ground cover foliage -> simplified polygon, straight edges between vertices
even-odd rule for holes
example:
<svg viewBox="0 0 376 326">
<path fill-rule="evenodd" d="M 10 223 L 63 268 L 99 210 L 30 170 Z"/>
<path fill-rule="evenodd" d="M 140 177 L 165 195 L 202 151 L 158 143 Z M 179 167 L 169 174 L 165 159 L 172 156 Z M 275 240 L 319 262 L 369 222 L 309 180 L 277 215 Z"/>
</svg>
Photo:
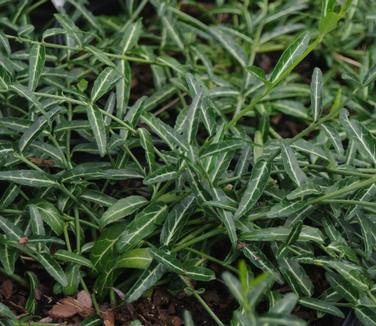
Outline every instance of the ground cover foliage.
<svg viewBox="0 0 376 326">
<path fill-rule="evenodd" d="M 69 0 L 66 7 L 54 10 L 47 1 L 15 1 L 1 0 L 0 43 L 0 247 L 1 273 L 28 290 L 29 294 L 19 324 L 38 319 L 38 301 L 35 294 L 42 277 L 48 277 L 55 297 L 74 296 L 82 289 L 91 294 L 95 313 L 82 321 L 82 325 L 101 324 L 101 302 L 111 302 L 114 306 L 150 295 L 154 287 L 161 284 L 172 293 L 184 292 L 194 297 L 217 325 L 294 325 L 343 319 L 351 310 L 364 325 L 376 325 L 375 261 L 376 231 L 376 151 L 375 134 L 376 22 L 374 1 L 283 1 L 118 1 L 116 11 L 91 12 L 92 2 Z M 225 285 L 237 302 L 231 321 L 220 319 L 202 297 L 207 284 Z M 1 323 L 16 324 L 14 311 L 3 301 L 0 305 Z M 194 325 L 187 311 L 184 315 L 186 325 Z"/>
</svg>

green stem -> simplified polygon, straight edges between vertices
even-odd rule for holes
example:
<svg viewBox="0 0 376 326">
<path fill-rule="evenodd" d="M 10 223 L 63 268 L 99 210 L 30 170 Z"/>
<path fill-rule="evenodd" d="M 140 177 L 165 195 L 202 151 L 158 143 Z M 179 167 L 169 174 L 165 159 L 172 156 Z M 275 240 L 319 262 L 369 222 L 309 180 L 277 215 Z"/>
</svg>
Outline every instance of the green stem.
<svg viewBox="0 0 376 326">
<path fill-rule="evenodd" d="M 193 287 L 189 279 L 186 278 L 181 276 L 182 277 L 180 277 L 187 286 L 192 292 L 195 297 L 207 312 L 215 322 L 217 325 L 221 326 L 225 326 L 222 322 L 217 316 L 211 309 L 207 304 L 196 291 Z"/>
<path fill-rule="evenodd" d="M 188 248 L 190 247 L 183 249 L 192 252 L 201 256 L 206 259 L 218 264 L 231 271 L 235 273 L 236 274 L 240 273 L 239 272 L 237 269 L 232 266 L 227 264 L 220 260 L 212 256 L 208 255 L 205 253 L 200 251 L 193 248 Z"/>
<path fill-rule="evenodd" d="M 324 203 L 342 204 L 347 205 L 357 205 L 367 207 L 376 208 L 376 203 L 372 202 L 362 201 L 357 200 L 331 199 L 321 201 Z"/>
<path fill-rule="evenodd" d="M 181 245 L 177 245 L 172 251 L 172 252 L 176 252 L 181 250 L 192 245 L 200 242 L 214 236 L 224 233 L 224 229 L 221 227 L 219 227 L 215 229 L 204 234 L 193 239 L 180 244 Z"/>
</svg>

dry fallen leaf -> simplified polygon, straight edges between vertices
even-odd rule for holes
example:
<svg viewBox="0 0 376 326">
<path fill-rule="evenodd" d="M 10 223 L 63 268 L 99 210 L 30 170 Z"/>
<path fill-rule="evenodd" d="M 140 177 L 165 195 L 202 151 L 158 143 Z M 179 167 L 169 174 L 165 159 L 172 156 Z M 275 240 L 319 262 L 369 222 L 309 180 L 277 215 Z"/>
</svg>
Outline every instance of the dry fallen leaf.
<svg viewBox="0 0 376 326">
<path fill-rule="evenodd" d="M 104 326 L 114 326 L 115 324 L 115 317 L 113 311 L 111 309 L 107 309 L 107 310 L 101 312 L 101 316 L 104 322 Z"/>
<path fill-rule="evenodd" d="M 2 283 L 1 290 L 1 292 L 5 298 L 6 299 L 12 298 L 11 297 L 13 293 L 13 282 L 11 280 L 7 279 Z"/>
<path fill-rule="evenodd" d="M 49 315 L 50 316 L 54 318 L 69 318 L 73 316 L 78 313 L 79 309 L 73 305 L 67 304 L 62 304 L 58 303 L 57 305 L 56 303 L 48 313 Z"/>
<path fill-rule="evenodd" d="M 87 308 L 91 308 L 92 306 L 92 300 L 90 295 L 87 291 L 83 290 L 77 294 L 77 301 L 83 306 Z"/>
</svg>

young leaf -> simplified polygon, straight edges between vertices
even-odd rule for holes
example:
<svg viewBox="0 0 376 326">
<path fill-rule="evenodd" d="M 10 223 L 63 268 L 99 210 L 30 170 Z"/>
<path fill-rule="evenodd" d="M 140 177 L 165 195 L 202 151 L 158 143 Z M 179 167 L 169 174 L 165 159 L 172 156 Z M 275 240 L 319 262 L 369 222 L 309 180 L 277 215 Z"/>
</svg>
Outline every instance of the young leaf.
<svg viewBox="0 0 376 326">
<path fill-rule="evenodd" d="M 297 61 L 307 48 L 310 40 L 310 35 L 306 32 L 297 37 L 282 54 L 274 68 L 269 79 L 272 84 L 275 85 L 279 82 L 294 68 Z"/>
<path fill-rule="evenodd" d="M 316 67 L 313 72 L 311 80 L 311 107 L 313 114 L 313 121 L 317 122 L 320 117 L 322 110 L 322 98 L 323 86 L 322 73 L 320 69 Z"/>
</svg>

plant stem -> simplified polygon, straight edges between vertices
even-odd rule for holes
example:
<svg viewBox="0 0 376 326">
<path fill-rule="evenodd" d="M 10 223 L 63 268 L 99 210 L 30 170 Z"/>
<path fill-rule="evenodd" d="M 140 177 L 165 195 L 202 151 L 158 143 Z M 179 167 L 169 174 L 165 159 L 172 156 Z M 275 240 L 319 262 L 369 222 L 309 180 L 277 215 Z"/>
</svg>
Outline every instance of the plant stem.
<svg viewBox="0 0 376 326">
<path fill-rule="evenodd" d="M 180 277 L 187 286 L 192 292 L 195 297 L 203 307 L 216 323 L 217 325 L 221 326 L 225 326 L 222 322 L 217 316 L 211 309 L 207 304 L 196 291 L 193 287 L 189 279 L 186 278 L 181 276 L 182 277 Z"/>
</svg>

